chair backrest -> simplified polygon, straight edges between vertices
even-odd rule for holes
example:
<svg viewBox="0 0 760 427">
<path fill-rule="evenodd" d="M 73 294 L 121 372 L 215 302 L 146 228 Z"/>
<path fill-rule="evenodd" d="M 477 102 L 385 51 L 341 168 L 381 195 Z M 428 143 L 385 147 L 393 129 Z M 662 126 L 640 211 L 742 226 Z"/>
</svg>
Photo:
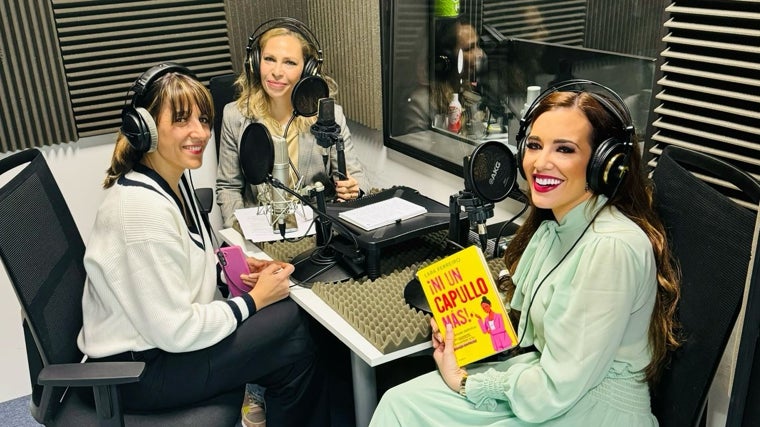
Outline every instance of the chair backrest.
<svg viewBox="0 0 760 427">
<path fill-rule="evenodd" d="M 682 275 L 681 298 L 678 309 L 678 316 L 683 329 L 684 343 L 672 356 L 672 360 L 659 383 L 652 391 L 652 404 L 654 413 L 663 427 L 697 426 L 706 406 L 708 392 L 741 307 L 750 259 L 755 221 L 755 213 L 733 201 L 693 175 L 684 166 L 732 183 L 752 198 L 760 201 L 760 186 L 752 177 L 729 164 L 711 156 L 670 145 L 664 150 L 652 175 L 657 209 L 665 225 L 674 254 L 680 265 Z"/>
<path fill-rule="evenodd" d="M 224 106 L 236 98 L 237 94 L 234 83 L 236 79 L 236 74 L 227 74 L 213 77 L 209 80 L 209 89 L 211 93 L 214 104 L 214 131 L 217 153 L 219 153 L 220 136 Z"/>
<path fill-rule="evenodd" d="M 760 399 L 760 267 L 760 236 L 756 235 L 756 242 L 753 266 L 746 303 L 739 348 L 736 358 L 735 373 L 731 391 L 726 423 L 726 427 L 735 427 L 760 425 Z M 760 213 L 755 228 L 757 234 L 760 227 Z"/>
<path fill-rule="evenodd" d="M 76 339 L 82 324 L 81 299 L 86 276 L 83 264 L 85 246 L 70 211 L 41 151 L 31 148 L 0 160 L 0 176 L 12 170 L 17 172 L 0 190 L 0 258 L 7 272 L 22 309 L 33 394 L 33 405 L 39 405 L 41 388 L 36 381 L 40 368 L 51 364 L 80 362 L 82 355 L 77 348 Z"/>
</svg>

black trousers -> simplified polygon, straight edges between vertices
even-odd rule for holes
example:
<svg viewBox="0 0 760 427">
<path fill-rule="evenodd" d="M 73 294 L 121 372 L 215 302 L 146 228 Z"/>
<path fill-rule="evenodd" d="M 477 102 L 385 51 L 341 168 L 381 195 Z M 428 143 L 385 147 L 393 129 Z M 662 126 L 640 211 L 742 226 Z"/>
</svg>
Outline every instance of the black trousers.
<svg viewBox="0 0 760 427">
<path fill-rule="evenodd" d="M 214 346 L 186 353 L 169 353 L 157 349 L 140 352 L 128 352 L 92 361 L 115 360 L 143 360 L 146 364 L 146 372 L 140 382 L 119 387 L 125 409 L 133 411 L 148 411 L 185 406 L 236 389 L 241 390 L 241 400 L 245 383 L 255 383 L 265 387 L 267 424 L 273 426 L 329 426 L 329 410 L 327 396 L 327 380 L 323 363 L 310 336 L 308 316 L 289 298 L 264 308 L 241 324 L 235 332 Z"/>
</svg>

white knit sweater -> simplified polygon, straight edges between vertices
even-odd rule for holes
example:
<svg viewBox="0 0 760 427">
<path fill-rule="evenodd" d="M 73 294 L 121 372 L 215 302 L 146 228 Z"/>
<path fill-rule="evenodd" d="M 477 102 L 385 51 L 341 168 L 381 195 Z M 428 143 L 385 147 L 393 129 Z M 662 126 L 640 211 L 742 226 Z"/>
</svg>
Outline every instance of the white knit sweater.
<svg viewBox="0 0 760 427">
<path fill-rule="evenodd" d="M 208 347 L 220 341 L 234 331 L 239 323 L 249 316 L 254 301 L 247 295 L 224 301 L 217 290 L 216 259 L 210 238 L 202 220 L 194 195 L 194 190 L 187 175 L 182 177 L 180 187 L 194 227 L 188 227 L 176 197 L 164 180 L 155 172 L 139 164 L 107 191 L 107 195 L 98 212 L 85 254 L 84 263 L 88 276 L 82 300 L 83 326 L 78 337 L 78 345 L 81 351 L 91 357 L 102 357 L 125 352 L 159 348 L 169 352 L 186 352 Z"/>
</svg>

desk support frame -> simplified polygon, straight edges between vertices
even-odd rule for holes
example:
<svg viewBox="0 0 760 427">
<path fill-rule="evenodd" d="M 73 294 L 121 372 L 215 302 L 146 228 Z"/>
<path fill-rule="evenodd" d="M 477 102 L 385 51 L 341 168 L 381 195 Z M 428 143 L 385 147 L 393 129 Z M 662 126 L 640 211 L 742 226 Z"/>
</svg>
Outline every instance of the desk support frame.
<svg viewBox="0 0 760 427">
<path fill-rule="evenodd" d="M 351 368 L 352 372 L 355 419 L 357 426 L 368 426 L 372 415 L 378 403 L 376 384 L 376 374 L 374 368 L 361 359 L 353 350 L 351 353 Z"/>
</svg>

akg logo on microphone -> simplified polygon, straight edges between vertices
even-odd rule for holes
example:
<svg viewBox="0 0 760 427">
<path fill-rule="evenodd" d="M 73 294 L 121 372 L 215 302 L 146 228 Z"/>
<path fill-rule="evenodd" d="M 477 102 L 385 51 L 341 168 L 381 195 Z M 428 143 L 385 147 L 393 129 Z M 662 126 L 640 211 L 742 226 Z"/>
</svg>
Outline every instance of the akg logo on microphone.
<svg viewBox="0 0 760 427">
<path fill-rule="evenodd" d="M 501 163 L 500 161 L 496 161 L 494 165 L 494 167 L 489 179 L 489 184 L 492 185 L 494 184 L 496 177 L 500 168 Z"/>
</svg>

